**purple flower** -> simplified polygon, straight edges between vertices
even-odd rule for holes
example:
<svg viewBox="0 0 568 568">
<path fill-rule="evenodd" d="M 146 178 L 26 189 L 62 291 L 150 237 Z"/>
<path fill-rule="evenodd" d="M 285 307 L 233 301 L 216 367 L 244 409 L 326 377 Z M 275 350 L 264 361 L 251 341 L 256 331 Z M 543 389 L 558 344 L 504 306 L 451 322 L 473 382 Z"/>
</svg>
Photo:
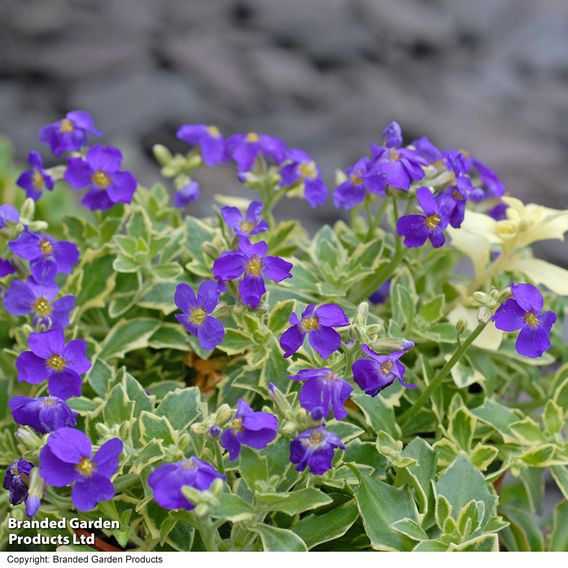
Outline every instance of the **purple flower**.
<svg viewBox="0 0 568 568">
<path fill-rule="evenodd" d="M 29 426 L 35 429 L 38 433 L 43 434 L 54 431 L 63 427 L 74 427 L 76 423 L 77 413 L 73 412 L 64 401 L 59 398 L 50 396 L 46 397 L 33 398 L 22 396 L 14 396 L 9 402 L 8 406 L 11 410 L 15 422 L 20 425 Z"/>
<path fill-rule="evenodd" d="M 448 205 L 443 196 L 438 200 L 435 198 L 427 187 L 421 187 L 416 192 L 417 198 L 424 214 L 413 214 L 401 216 L 397 223 L 397 231 L 400 236 L 404 236 L 404 244 L 408 247 L 413 248 L 422 247 L 429 238 L 433 247 L 437 248 L 442 246 L 445 242 L 444 230 L 447 226 L 449 221 L 447 209 Z"/>
<path fill-rule="evenodd" d="M 8 222 L 17 223 L 19 220 L 19 213 L 17 209 L 10 205 L 0 205 L 0 229 L 4 228 Z"/>
<path fill-rule="evenodd" d="M 442 161 L 444 157 L 443 152 L 436 147 L 426 136 L 421 138 L 413 141 L 411 144 L 422 157 L 426 160 L 428 164 L 432 164 L 439 161 Z"/>
<path fill-rule="evenodd" d="M 91 115 L 86 112 L 80 111 L 72 111 L 67 114 L 65 118 L 54 123 L 43 126 L 39 133 L 39 138 L 41 142 L 49 144 L 53 153 L 58 156 L 67 151 L 77 151 L 88 144 L 88 136 L 102 136 L 102 132 L 95 128 L 94 121 Z"/>
<path fill-rule="evenodd" d="M 291 314 L 290 319 L 291 327 L 283 333 L 280 339 L 280 344 L 284 351 L 284 358 L 289 357 L 295 353 L 303 343 L 307 333 L 310 344 L 322 358 L 326 359 L 341 346 L 341 338 L 338 332 L 332 328 L 348 326 L 349 321 L 342 308 L 335 304 L 326 304 L 315 308 L 315 304 L 311 304 L 306 307 L 300 320 L 295 313 Z"/>
<path fill-rule="evenodd" d="M 502 202 L 496 205 L 490 209 L 487 213 L 488 215 L 497 221 L 505 220 L 507 217 L 506 213 L 509 206 L 506 203 Z"/>
<path fill-rule="evenodd" d="M 267 222 L 260 217 L 265 206 L 259 201 L 252 201 L 248 207 L 247 211 L 244 217 L 240 210 L 235 207 L 226 206 L 221 208 L 221 214 L 225 222 L 238 236 L 245 237 L 249 235 L 259 234 L 268 230 L 269 226 Z"/>
<path fill-rule="evenodd" d="M 413 342 L 408 342 L 408 348 L 386 355 L 380 355 L 373 351 L 366 344 L 360 347 L 369 358 L 362 358 L 358 360 L 353 364 L 352 368 L 354 380 L 363 391 L 371 396 L 375 396 L 382 390 L 397 380 L 407 388 L 414 388 L 417 386 L 404 383 L 405 367 L 398 361 L 408 350 L 414 346 Z"/>
<path fill-rule="evenodd" d="M 353 388 L 349 383 L 328 368 L 310 369 L 302 370 L 295 375 L 289 378 L 293 380 L 304 381 L 299 396 L 300 403 L 303 408 L 309 411 L 316 411 L 318 408 L 322 410 L 322 419 L 326 419 L 331 409 L 336 420 L 340 420 L 346 417 L 348 414 L 344 407 L 345 402 L 348 400 Z"/>
<path fill-rule="evenodd" d="M 41 197 L 43 189 L 52 190 L 54 186 L 54 179 L 45 171 L 43 161 L 39 153 L 35 151 L 30 151 L 28 158 L 28 162 L 31 169 L 23 172 L 19 177 L 16 183 L 20 187 L 26 191 L 26 196 L 36 201 Z"/>
<path fill-rule="evenodd" d="M 7 276 L 16 272 L 16 269 L 10 261 L 5 259 L 0 258 L 0 278 Z"/>
<path fill-rule="evenodd" d="M 239 399 L 237 409 L 236 418 L 229 423 L 229 428 L 221 435 L 221 444 L 229 453 L 231 461 L 235 460 L 240 454 L 241 444 L 258 449 L 263 449 L 276 438 L 278 427 L 278 420 L 274 415 L 264 412 L 255 412 L 243 399 Z"/>
<path fill-rule="evenodd" d="M 391 147 L 397 147 L 401 146 L 403 142 L 402 131 L 400 126 L 397 122 L 393 121 L 383 130 L 382 134 L 385 139 L 385 146 L 390 148 Z"/>
<path fill-rule="evenodd" d="M 423 179 L 425 175 L 423 167 L 428 165 L 428 161 L 416 150 L 409 148 L 403 148 L 393 145 L 389 147 L 380 147 L 371 145 L 373 160 L 369 170 L 369 178 L 371 185 L 371 192 L 384 196 L 387 184 L 397 189 L 408 190 L 413 182 Z"/>
<path fill-rule="evenodd" d="M 505 193 L 505 187 L 496 173 L 483 163 L 476 159 L 472 159 L 473 166 L 476 170 L 484 187 L 484 198 L 495 198 L 493 197 L 501 198 Z"/>
<path fill-rule="evenodd" d="M 324 182 L 321 177 L 321 172 L 319 167 L 311 158 L 308 154 L 299 149 L 292 149 L 287 152 L 285 164 L 281 167 L 281 179 L 280 186 L 290 186 L 299 183 L 303 184 L 304 196 L 312 208 L 325 204 L 328 194 L 328 190 Z"/>
<path fill-rule="evenodd" d="M 65 180 L 76 189 L 88 188 L 89 190 L 82 199 L 83 204 L 92 210 L 107 210 L 111 208 L 117 203 L 131 203 L 137 184 L 136 180 L 130 172 L 119 170 L 122 160 L 122 154 L 119 149 L 109 146 L 95 145 L 88 150 L 85 158 L 68 158 L 68 167 L 64 176 Z"/>
<path fill-rule="evenodd" d="M 308 430 L 300 434 L 291 442 L 290 451 L 290 461 L 296 465 L 296 471 L 304 471 L 308 466 L 312 474 L 321 475 L 331 469 L 335 448 L 345 449 L 344 445 L 338 436 L 328 431 L 322 425 L 320 427 Z"/>
<path fill-rule="evenodd" d="M 223 341 L 225 331 L 222 323 L 216 318 L 211 316 L 217 305 L 219 296 L 217 283 L 213 281 L 206 281 L 200 285 L 197 296 L 189 285 L 184 283 L 178 285 L 175 292 L 174 301 L 183 314 L 177 314 L 176 318 L 190 333 L 198 338 L 200 344 L 203 349 L 213 349 Z"/>
<path fill-rule="evenodd" d="M 252 245 L 247 237 L 240 237 L 239 242 L 239 250 L 226 252 L 214 261 L 213 272 L 216 279 L 221 281 L 234 280 L 244 275 L 239 285 L 240 296 L 244 304 L 256 309 L 266 291 L 264 278 L 277 282 L 293 277 L 290 272 L 293 265 L 279 257 L 266 255 L 268 248 L 267 244 L 263 241 Z"/>
<path fill-rule="evenodd" d="M 380 304 L 384 304 L 387 300 L 390 293 L 391 280 L 389 279 L 383 283 L 369 298 L 370 302 L 375 305 Z"/>
<path fill-rule="evenodd" d="M 497 329 L 508 332 L 521 330 L 516 342 L 516 350 L 522 355 L 532 358 L 540 357 L 551 346 L 550 337 L 550 331 L 557 318 L 556 314 L 552 311 L 542 312 L 544 299 L 542 295 L 534 285 L 521 283 L 517 285 L 511 283 L 510 287 L 513 297 L 506 300 L 498 309 L 493 317 Z"/>
<path fill-rule="evenodd" d="M 7 467 L 3 482 L 3 488 L 9 491 L 9 500 L 11 505 L 17 505 L 25 501 L 28 497 L 29 481 L 30 473 L 34 466 L 34 464 L 22 458 Z"/>
<path fill-rule="evenodd" d="M 199 182 L 192 180 L 179 190 L 176 191 L 174 197 L 174 205 L 177 207 L 182 208 L 198 200 L 200 196 L 200 191 Z"/>
<path fill-rule="evenodd" d="M 70 313 L 75 308 L 75 296 L 65 296 L 53 302 L 58 293 L 58 287 L 55 283 L 45 284 L 39 284 L 33 277 L 29 277 L 26 282 L 16 280 L 12 281 L 4 297 L 4 307 L 7 312 L 19 316 L 34 313 L 34 325 L 55 328 L 64 328 L 69 325 Z"/>
<path fill-rule="evenodd" d="M 47 442 L 40 454 L 40 475 L 47 484 L 56 487 L 64 487 L 74 484 L 71 493 L 72 502 L 79 511 L 89 511 L 95 508 L 98 502 L 112 499 L 115 493 L 114 487 L 110 479 L 118 470 L 120 456 L 123 450 L 123 442 L 117 438 L 113 438 L 104 443 L 92 457 L 92 447 L 89 438 L 83 433 L 77 430 L 64 427 L 50 434 Z"/>
<path fill-rule="evenodd" d="M 216 166 L 226 160 L 225 151 L 225 142 L 221 133 L 216 126 L 209 126 L 200 124 L 194 125 L 184 125 L 178 130 L 177 137 L 191 145 L 200 145 L 203 162 L 208 166 Z"/>
<path fill-rule="evenodd" d="M 80 396 L 82 384 L 81 376 L 89 370 L 91 364 L 86 355 L 86 344 L 84 340 L 76 339 L 66 344 L 63 329 L 54 329 L 41 333 L 31 333 L 28 339 L 28 344 L 31 350 L 21 353 L 16 361 L 16 366 L 18 370 L 18 381 L 33 384 L 38 384 L 47 379 L 50 395 L 66 400 L 71 397 Z"/>
<path fill-rule="evenodd" d="M 79 260 L 79 250 L 75 244 L 65 241 L 58 241 L 46 235 L 40 235 L 30 232 L 26 229 L 16 240 L 9 242 L 9 247 L 12 252 L 24 259 L 30 261 L 30 267 L 33 277 L 37 282 L 46 283 L 52 282 L 58 273 L 71 274 L 74 266 Z"/>
<path fill-rule="evenodd" d="M 247 134 L 239 134 L 229 137 L 226 142 L 226 148 L 227 152 L 236 163 L 238 168 L 239 172 L 247 172 L 251 170 L 258 155 L 272 159 L 275 163 L 279 164 L 284 160 L 286 152 L 286 145 L 282 140 L 268 135 L 250 132 Z"/>
<path fill-rule="evenodd" d="M 191 510 L 196 506 L 187 500 L 182 491 L 182 487 L 189 486 L 199 491 L 207 491 L 216 479 L 224 480 L 225 476 L 221 474 L 208 463 L 193 456 L 185 460 L 175 463 L 164 464 L 153 471 L 148 478 L 148 483 L 153 491 L 156 502 L 163 508 L 172 510 L 179 509 Z"/>
<path fill-rule="evenodd" d="M 350 209 L 362 203 L 365 198 L 367 189 L 371 189 L 368 184 L 368 172 L 370 161 L 368 157 L 363 157 L 352 166 L 346 168 L 345 173 L 347 179 L 335 189 L 333 197 L 335 206 L 339 208 Z"/>
</svg>

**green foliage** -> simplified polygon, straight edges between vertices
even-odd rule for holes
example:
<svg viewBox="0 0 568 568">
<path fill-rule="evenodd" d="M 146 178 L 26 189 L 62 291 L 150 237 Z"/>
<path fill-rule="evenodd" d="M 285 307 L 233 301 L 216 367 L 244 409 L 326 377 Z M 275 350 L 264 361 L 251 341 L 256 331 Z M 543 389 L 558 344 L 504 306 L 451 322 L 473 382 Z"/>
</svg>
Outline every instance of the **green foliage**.
<svg viewBox="0 0 568 568">
<path fill-rule="evenodd" d="M 568 550 L 568 439 L 568 360 L 564 342 L 555 328 L 551 352 L 536 361 L 516 354 L 513 337 L 499 333 L 480 316 L 495 304 L 478 302 L 472 292 L 506 294 L 508 284 L 526 277 L 510 266 L 497 270 L 488 253 L 484 271 L 470 279 L 454 269 L 465 256 L 476 265 L 475 251 L 456 246 L 407 250 L 383 222 L 396 217 L 395 203 L 409 198 L 368 199 L 351 221 L 322 226 L 311 239 L 296 221 L 273 221 L 272 206 L 284 193 L 296 194 L 298 187 L 283 189 L 273 167 L 252 175 L 247 186 L 262 193 L 270 228 L 263 236 L 271 254 L 285 257 L 293 263 L 292 278 L 279 283 L 267 282 L 267 293 L 257 310 L 241 304 L 233 282 L 214 313 L 225 326 L 225 338 L 215 351 L 207 350 L 176 321 L 175 288 L 183 281 L 195 288 L 211 276 L 212 262 L 236 243 L 220 215 L 201 220 L 172 208 L 166 187 L 138 188 L 133 203 L 93 214 L 68 206 L 62 219 L 40 201 L 35 214 L 50 223 L 48 234 L 66 238 L 78 244 L 82 256 L 72 275 L 60 282 L 64 293 L 78 296 L 67 337 L 86 339 L 92 366 L 84 378 L 82 396 L 68 401 L 79 416 L 78 423 L 97 447 L 112 437 L 120 437 L 125 447 L 114 482 L 117 496 L 88 513 L 74 512 L 68 488 L 47 490 L 37 518 L 102 517 L 120 521 L 120 529 L 103 532 L 105 537 L 128 550 L 334 551 L 339 550 L 420 551 Z M 332 469 L 319 477 L 290 464 L 290 440 L 316 423 L 299 403 L 300 384 L 288 378 L 302 369 L 328 367 L 354 385 L 345 420 L 327 419 L 327 428 L 342 440 L 346 451 L 335 451 Z M 3 313 L 0 334 L 0 462 L 6 466 L 21 456 L 36 463 L 45 439 L 26 428 L 18 434 L 6 404 L 12 395 L 43 396 L 46 388 L 17 382 L 14 368 L 17 355 L 26 349 L 32 320 Z M 292 359 L 283 359 L 279 338 L 289 326 L 292 313 L 300 314 L 308 304 L 339 303 L 352 323 L 341 330 L 342 348 L 324 362 L 307 340 Z M 186 486 L 182 492 L 196 507 L 192 510 L 167 511 L 156 504 L 147 478 L 157 466 L 184 460 L 193 454 L 208 462 L 225 475 L 225 484 L 201 492 Z M 262 451 L 243 445 L 239 457 L 231 462 L 210 427 L 230 428 L 239 397 L 256 409 L 277 414 L 280 426 L 278 438 Z M 372 398 L 353 383 L 352 365 L 364 344 L 385 355 L 402 349 L 404 339 L 416 344 L 404 357 L 405 382 L 418 387 L 410 390 L 395 381 Z M 186 156 L 157 149 L 164 176 L 185 182 L 202 160 L 194 150 Z M 0 189 L 8 201 L 16 203 L 8 152 L 0 143 Z M 551 513 L 544 510 L 545 478 L 549 473 L 561 496 Z M 367 303 L 367 297 L 389 279 L 389 300 L 377 306 Z M 10 507 L 3 495 L 0 512 L 23 518 L 23 506 Z M 0 241 L 0 257 L 8 256 L 7 240 L 15 235 L 4 232 Z M 561 320 L 567 301 L 556 297 L 555 308 Z M 509 252 L 531 257 L 525 244 Z M 45 197 L 47 205 L 58 204 L 55 192 Z M 0 528 L 0 541 L 6 543 L 5 522 Z"/>
</svg>

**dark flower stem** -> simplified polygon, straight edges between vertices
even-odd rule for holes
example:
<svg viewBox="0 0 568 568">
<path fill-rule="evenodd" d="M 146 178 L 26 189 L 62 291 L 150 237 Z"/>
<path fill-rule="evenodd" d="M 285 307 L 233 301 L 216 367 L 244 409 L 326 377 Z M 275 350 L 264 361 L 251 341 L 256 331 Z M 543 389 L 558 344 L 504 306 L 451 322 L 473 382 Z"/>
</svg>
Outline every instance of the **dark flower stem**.
<svg viewBox="0 0 568 568">
<path fill-rule="evenodd" d="M 446 363 L 410 408 L 399 417 L 402 429 L 408 425 L 411 420 L 430 399 L 433 393 L 442 383 L 456 363 L 459 361 L 465 352 L 486 327 L 487 323 L 479 323 L 478 325 L 462 343 L 456 350 L 450 359 Z"/>
</svg>

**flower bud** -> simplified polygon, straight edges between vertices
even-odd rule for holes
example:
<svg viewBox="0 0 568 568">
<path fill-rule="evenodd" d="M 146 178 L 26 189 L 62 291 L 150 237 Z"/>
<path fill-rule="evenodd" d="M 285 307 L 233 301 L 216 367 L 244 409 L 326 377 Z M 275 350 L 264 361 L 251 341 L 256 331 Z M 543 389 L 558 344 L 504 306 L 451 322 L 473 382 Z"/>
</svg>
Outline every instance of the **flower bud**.
<svg viewBox="0 0 568 568">
<path fill-rule="evenodd" d="M 39 221 L 33 221 L 28 224 L 28 227 L 30 231 L 35 232 L 39 232 L 47 230 L 49 226 L 47 222 L 38 220 Z"/>
<path fill-rule="evenodd" d="M 481 306 L 483 307 L 480 307 L 477 313 L 477 318 L 479 322 L 479 323 L 486 324 L 490 321 L 492 317 L 492 313 L 490 309 L 485 306 Z"/>
<path fill-rule="evenodd" d="M 26 224 L 32 221 L 34 217 L 35 211 L 35 201 L 30 198 L 26 198 L 21 208 L 20 217 Z"/>
<path fill-rule="evenodd" d="M 229 405 L 225 403 L 220 406 L 217 411 L 216 414 L 215 424 L 219 426 L 223 426 L 228 420 L 230 420 L 233 414 L 233 411 Z"/>
<path fill-rule="evenodd" d="M 34 432 L 26 428 L 19 428 L 15 433 L 16 438 L 26 449 L 33 450 L 38 449 L 43 446 L 43 440 Z"/>
<path fill-rule="evenodd" d="M 369 311 L 369 306 L 368 302 L 361 302 L 358 307 L 352 320 L 352 325 L 355 326 L 359 325 L 364 326 L 367 322 Z"/>
<path fill-rule="evenodd" d="M 155 158 L 161 166 L 165 166 L 169 164 L 173 157 L 169 149 L 162 145 L 157 144 L 153 146 L 153 153 Z"/>
<path fill-rule="evenodd" d="M 458 333 L 459 334 L 463 333 L 467 328 L 467 321 L 463 319 L 460 319 L 456 324 L 456 329 Z"/>
<path fill-rule="evenodd" d="M 485 305 L 489 299 L 487 294 L 485 292 L 479 291 L 475 291 L 473 294 L 473 298 L 481 305 Z"/>
<path fill-rule="evenodd" d="M 200 518 L 202 518 L 208 515 L 209 511 L 209 507 L 206 503 L 201 503 L 195 507 L 194 511 L 196 516 Z"/>
</svg>

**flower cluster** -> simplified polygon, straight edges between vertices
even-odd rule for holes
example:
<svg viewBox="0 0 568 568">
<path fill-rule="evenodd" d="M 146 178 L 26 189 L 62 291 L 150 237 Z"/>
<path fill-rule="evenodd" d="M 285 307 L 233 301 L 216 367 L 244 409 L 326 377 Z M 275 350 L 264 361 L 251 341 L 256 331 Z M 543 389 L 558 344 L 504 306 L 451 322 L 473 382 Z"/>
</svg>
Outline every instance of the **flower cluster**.
<svg viewBox="0 0 568 568">
<path fill-rule="evenodd" d="M 24 189 L 27 197 L 37 201 L 42 195 L 43 190 L 53 191 L 56 181 L 62 178 L 76 190 L 88 189 L 81 203 L 91 210 L 107 210 L 119 203 L 131 203 L 138 183 L 131 172 L 121 170 L 122 154 L 118 148 L 96 144 L 89 148 L 89 136 L 99 137 L 104 134 L 97 129 L 91 115 L 83 111 L 71 111 L 62 119 L 42 127 L 39 134 L 39 140 L 49 145 L 52 153 L 57 157 L 67 154 L 67 163 L 62 177 L 56 168 L 46 169 L 41 155 L 36 151 L 31 151 L 28 158 L 30 169 L 23 172 L 17 180 L 17 185 Z"/>
<path fill-rule="evenodd" d="M 27 341 L 29 350 L 21 352 L 16 359 L 18 383 L 37 385 L 35 397 L 14 395 L 8 403 L 14 422 L 48 438 L 39 455 L 39 467 L 22 458 L 7 468 L 3 486 L 10 491 L 10 502 L 15 505 L 25 501 L 27 515 L 34 516 L 39 509 L 45 490 L 45 484 L 62 487 L 74 484 L 70 495 L 77 510 L 86 511 L 93 509 L 99 501 L 109 499 L 115 494 L 110 478 L 117 470 L 123 442 L 116 438 L 107 441 L 91 459 L 91 444 L 86 435 L 75 429 L 79 415 L 69 407 L 68 399 L 80 396 L 82 389 L 82 377 L 92 366 L 87 354 L 87 343 L 82 339 L 66 340 L 66 333 L 76 301 L 73 295 L 58 297 L 61 284 L 61 275 L 69 276 L 79 261 L 79 249 L 74 243 L 56 240 L 48 235 L 32 231 L 27 217 L 9 206 L 1 206 L 3 226 L 9 229 L 8 249 L 14 258 L 2 261 L 2 276 L 13 274 L 17 265 L 20 278 L 13 279 L 3 294 L 3 305 L 6 312 L 15 316 L 33 315 L 32 322 L 37 331 L 29 334 Z M 59 143 L 58 148 L 69 149 L 71 144 L 83 144 L 86 139 L 64 137 L 58 142 L 52 132 L 54 144 Z M 31 433 L 21 430 L 22 439 L 29 439 Z M 22 209 L 31 210 L 27 202 Z M 46 385 L 47 393 L 41 394 Z"/>
</svg>

